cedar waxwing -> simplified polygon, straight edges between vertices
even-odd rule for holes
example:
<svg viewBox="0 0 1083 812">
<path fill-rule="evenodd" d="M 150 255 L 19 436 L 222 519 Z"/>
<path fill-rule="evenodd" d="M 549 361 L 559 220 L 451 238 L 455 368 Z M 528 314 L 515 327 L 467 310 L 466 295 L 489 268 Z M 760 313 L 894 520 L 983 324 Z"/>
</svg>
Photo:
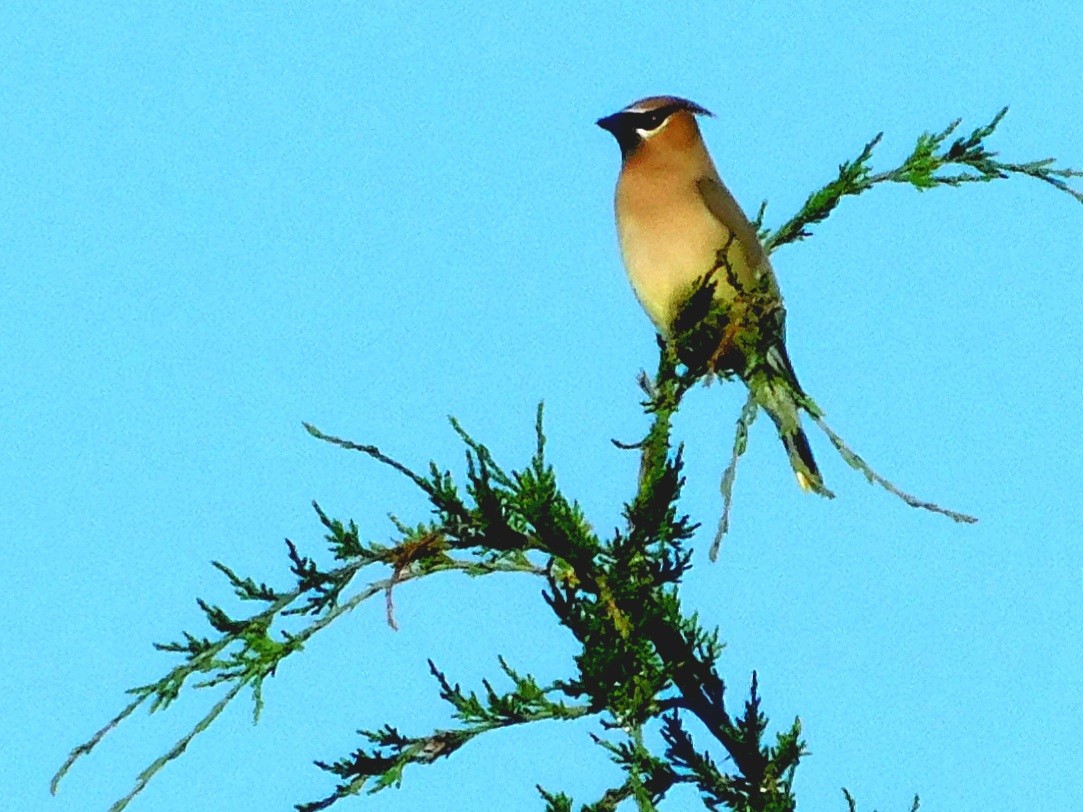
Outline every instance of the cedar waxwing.
<svg viewBox="0 0 1083 812">
<path fill-rule="evenodd" d="M 800 487 L 828 496 L 798 415 L 808 401 L 796 378 L 784 345 L 784 309 L 774 272 L 751 223 L 720 178 L 700 134 L 696 115 L 712 115 L 695 103 L 677 97 L 663 96 L 642 99 L 596 123 L 616 137 L 623 158 L 615 195 L 616 224 L 623 261 L 636 296 L 663 338 L 672 338 L 683 307 L 705 281 L 714 287 L 713 301 L 728 312 L 710 368 L 721 372 L 715 362 L 724 358 L 724 370 L 737 374 L 748 386 L 757 404 L 770 415 L 777 427 Z"/>
</svg>

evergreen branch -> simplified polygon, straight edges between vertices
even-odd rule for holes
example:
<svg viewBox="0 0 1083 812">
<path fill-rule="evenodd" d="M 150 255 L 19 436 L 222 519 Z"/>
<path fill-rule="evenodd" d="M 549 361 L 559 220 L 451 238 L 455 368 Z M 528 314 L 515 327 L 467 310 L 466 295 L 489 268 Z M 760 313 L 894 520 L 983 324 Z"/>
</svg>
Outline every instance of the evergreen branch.
<svg viewBox="0 0 1083 812">
<path fill-rule="evenodd" d="M 619 786 L 607 790 L 598 801 L 582 806 L 582 812 L 615 812 L 621 803 L 630 799 L 635 799 L 639 810 L 649 809 L 653 810 L 671 788 L 677 784 L 683 782 L 682 778 L 670 770 L 661 769 L 657 774 L 642 782 L 629 778 Z M 646 793 L 646 799 L 636 793 Z"/>
<path fill-rule="evenodd" d="M 372 778 L 376 780 L 374 786 L 368 790 L 370 794 L 389 787 L 401 785 L 403 769 L 410 764 L 427 764 L 448 756 L 482 731 L 454 730 L 438 730 L 428 736 L 418 737 L 405 737 L 389 725 L 375 731 L 361 731 L 362 735 L 377 746 L 372 752 L 360 749 L 346 758 L 330 764 L 320 761 L 314 762 L 319 768 L 345 779 L 331 794 L 319 800 L 295 805 L 298 812 L 314 812 L 328 808 L 341 799 L 358 794 Z"/>
<path fill-rule="evenodd" d="M 571 798 L 564 793 L 555 794 L 547 791 L 539 785 L 535 785 L 536 789 L 546 803 L 546 807 L 545 812 L 572 812 L 573 802 Z"/>
<path fill-rule="evenodd" d="M 642 580 L 647 569 L 617 570 L 623 556 L 607 566 L 608 558 L 575 566 L 576 586 L 594 595 L 595 602 L 576 595 L 576 589 L 556 590 L 547 597 L 561 620 L 585 645 L 584 653 L 577 659 L 581 677 L 571 687 L 592 697 L 593 702 L 607 708 L 621 724 L 633 724 L 662 712 L 659 694 L 672 684 L 680 694 L 679 704 L 700 719 L 738 767 L 743 787 L 761 788 L 768 776 L 785 772 L 791 753 L 765 747 L 760 740 L 767 721 L 761 718 L 758 728 L 731 718 L 724 703 L 725 686 L 714 666 L 721 651 L 717 633 L 703 630 L 695 617 L 683 616 L 675 594 L 662 583 Z M 658 373 L 651 385 L 644 387 L 649 396 L 644 409 L 654 418 L 641 448 L 641 468 L 636 497 L 624 511 L 630 528 L 623 539 L 634 540 L 633 547 L 662 551 L 686 538 L 693 527 L 674 510 L 682 487 L 680 449 L 670 458 L 671 420 L 690 379 L 680 375 L 673 343 L 661 347 Z M 748 810 L 765 810 L 758 789 L 749 789 L 741 795 Z M 608 595 L 618 612 L 600 610 Z M 625 605 L 637 609 L 620 612 Z M 758 702 L 753 683 L 753 699 Z"/>
<path fill-rule="evenodd" d="M 812 236 L 806 227 L 824 221 L 845 195 L 858 195 L 871 187 L 869 161 L 875 148 L 883 138 L 882 131 L 866 144 L 855 160 L 841 164 L 836 179 L 809 196 L 799 212 L 775 231 L 764 234 L 762 242 L 765 252 L 769 254 L 782 245 Z"/>
<path fill-rule="evenodd" d="M 628 741 L 614 744 L 592 735 L 595 743 L 609 751 L 612 760 L 622 768 L 628 777 L 620 786 L 607 790 L 600 800 L 583 807 L 583 812 L 614 812 L 622 800 L 635 800 L 638 812 L 654 812 L 668 790 L 682 779 L 665 760 L 655 757 L 645 745 L 642 726 L 637 726 L 628 731 Z"/>
<path fill-rule="evenodd" d="M 998 165 L 1004 172 L 1022 174 L 1035 178 L 1051 185 L 1060 190 L 1069 194 L 1083 204 L 1083 191 L 1074 189 L 1069 186 L 1066 179 L 1083 177 L 1083 171 L 1070 169 L 1050 169 L 1057 159 L 1049 158 L 1024 163 L 1004 163 Z"/>
<path fill-rule="evenodd" d="M 546 720 L 568 721 L 595 714 L 596 710 L 584 705 L 575 706 L 549 699 L 548 695 L 560 690 L 557 686 L 541 688 L 531 675 L 519 675 L 501 658 L 501 668 L 514 684 L 514 690 L 498 695 L 488 682 L 484 682 L 486 693 L 484 702 L 474 693 L 464 693 L 458 685 L 452 685 L 430 659 L 430 670 L 441 686 L 441 697 L 454 707 L 454 717 L 465 724 L 461 728 L 437 730 L 427 736 L 407 737 L 391 726 L 360 733 L 375 747 L 358 749 L 348 756 L 333 763 L 317 761 L 317 767 L 344 780 L 327 796 L 317 801 L 296 805 L 298 812 L 315 812 L 329 807 L 343 798 L 360 793 L 370 782 L 369 795 L 392 786 L 400 786 L 405 768 L 410 765 L 427 764 L 448 756 L 476 737 L 493 730 Z"/>
<path fill-rule="evenodd" d="M 734 787 L 734 779 L 720 770 L 708 754 L 697 751 L 690 736 L 684 727 L 678 715 L 674 713 L 665 717 L 662 732 L 663 739 L 667 746 L 666 756 L 675 770 L 687 781 L 695 783 L 709 808 L 716 808 L 724 803 L 734 806 L 740 803 L 740 798 Z"/>
<path fill-rule="evenodd" d="M 443 672 L 438 669 L 432 660 L 428 661 L 430 672 L 441 686 L 440 697 L 454 708 L 454 717 L 468 725 L 479 725 L 504 726 L 540 719 L 574 719 L 595 711 L 583 706 L 568 706 L 564 702 L 548 699 L 550 694 L 562 691 L 560 684 L 542 688 L 530 674 L 522 675 L 510 667 L 502 656 L 498 660 L 501 669 L 514 686 L 512 691 L 498 695 L 487 679 L 482 681 L 486 692 L 484 702 L 475 692 L 464 693 L 458 684 L 452 685 Z"/>
<path fill-rule="evenodd" d="M 74 748 L 51 781 L 51 790 L 55 795 L 60 781 L 79 758 L 90 753 L 114 728 L 144 702 L 151 700 L 150 711 L 164 710 L 178 697 L 186 682 L 199 673 L 208 677 L 192 684 L 194 688 L 208 688 L 224 683 L 234 683 L 228 693 L 167 753 L 153 762 L 140 775 L 133 790 L 112 807 L 112 812 L 125 808 L 161 768 L 182 754 L 191 740 L 208 727 L 245 686 L 252 687 L 254 702 L 254 717 L 257 722 L 262 706 L 262 684 L 267 677 L 273 676 L 280 662 L 300 648 L 316 633 L 373 596 L 386 592 L 398 584 L 440 571 L 458 570 L 473 575 L 519 571 L 542 576 L 546 571 L 527 561 L 511 561 L 504 558 L 485 561 L 444 558 L 427 568 L 401 570 L 391 578 L 373 581 L 345 602 L 322 602 L 322 615 L 297 633 L 282 632 L 284 638 L 281 642 L 270 637 L 268 632 L 275 619 L 289 614 L 291 605 L 304 599 L 324 581 L 334 581 L 345 587 L 361 569 L 370 564 L 383 562 L 387 555 L 368 556 L 331 572 L 314 584 L 310 573 L 298 574 L 300 585 L 290 592 L 276 593 L 277 599 L 263 611 L 241 621 L 231 619 L 219 608 L 199 601 L 210 623 L 221 635 L 217 640 L 199 639 L 185 632 L 185 643 L 154 644 L 159 650 L 187 655 L 186 660 L 157 681 L 130 690 L 137 698 L 87 741 Z M 245 599 L 251 579 L 240 579 L 228 567 L 215 563 Z M 295 548 L 290 543 L 291 557 L 296 557 Z M 292 613 L 309 613 L 305 607 Z M 226 653 L 235 644 L 239 649 Z M 255 591 L 262 594 L 266 591 L 261 587 Z"/>
<path fill-rule="evenodd" d="M 922 500 L 902 490 L 873 470 L 864 459 L 855 452 L 830 428 L 819 414 L 809 413 L 813 420 L 824 432 L 843 458 L 850 466 L 864 474 L 868 481 L 878 485 L 912 507 L 944 515 L 959 523 L 973 524 L 979 521 L 976 517 L 942 507 L 934 503 Z"/>
<path fill-rule="evenodd" d="M 717 530 L 709 552 L 709 559 L 716 562 L 723 538 L 729 528 L 729 518 L 732 501 L 733 488 L 738 460 L 746 452 L 749 430 L 757 415 L 758 407 L 755 397 L 750 391 L 737 423 L 730 461 L 722 476 L 720 488 L 723 499 L 723 509 Z"/>
<path fill-rule="evenodd" d="M 79 758 L 90 753 L 100 742 L 103 738 L 136 710 L 148 698 L 148 694 L 143 694 L 136 698 L 85 742 L 75 747 L 52 778 L 50 782 L 50 791 L 52 795 L 56 795 L 60 782 Z"/>
<path fill-rule="evenodd" d="M 467 447 L 475 454 L 480 462 L 496 475 L 497 483 L 506 488 L 514 488 L 514 482 L 495 462 L 489 449 L 477 441 L 466 431 L 454 416 L 448 418 L 454 430 Z M 539 403 L 539 420 L 543 406 Z"/>
<path fill-rule="evenodd" d="M 764 246 L 768 254 L 784 244 L 798 241 L 812 235 L 809 227 L 826 219 L 845 196 L 856 196 L 881 183 L 907 183 L 920 190 L 1002 179 L 1018 174 L 1035 178 L 1051 185 L 1083 203 L 1083 192 L 1072 188 L 1068 183 L 1071 179 L 1083 177 L 1083 171 L 1066 168 L 1054 168 L 1054 158 L 1025 162 L 1003 162 L 995 160 L 997 153 L 987 150 L 985 139 L 992 135 L 1009 109 L 1004 106 L 988 124 L 977 128 L 968 136 L 958 138 L 945 148 L 945 143 L 962 121 L 958 118 L 938 133 L 921 135 L 909 156 L 897 168 L 873 174 L 870 165 L 873 151 L 883 138 L 882 131 L 869 141 L 854 160 L 840 165 L 837 177 L 808 198 L 797 214 L 773 232 L 760 232 Z M 959 166 L 968 171 L 956 174 L 944 174 L 940 171 L 949 166 Z M 764 215 L 762 206 L 757 226 Z"/>
<path fill-rule="evenodd" d="M 733 749 L 734 760 L 740 765 L 741 754 L 734 738 L 732 721 L 725 709 L 723 697 L 725 688 L 713 665 L 720 651 L 716 634 L 708 635 L 700 629 L 695 618 L 687 619 L 680 617 L 678 604 L 656 592 L 649 597 L 643 631 L 661 662 L 661 669 L 681 693 L 684 703 L 728 750 Z M 670 535 L 664 525 L 673 520 L 674 512 L 644 511 L 635 508 L 655 502 L 676 503 L 682 481 L 679 477 L 679 451 L 674 464 L 669 461 L 671 422 L 688 384 L 678 376 L 675 345 L 669 344 L 661 348 L 658 370 L 646 409 L 654 418 L 643 447 L 639 486 L 633 506 L 626 513 L 634 534 L 649 538 Z"/>
<path fill-rule="evenodd" d="M 141 772 L 131 790 L 111 806 L 109 812 L 121 812 L 144 790 L 150 781 L 162 768 L 182 755 L 196 735 L 206 730 L 228 705 L 250 681 L 246 678 L 242 678 L 183 736 L 167 752 L 156 759 Z"/>
<path fill-rule="evenodd" d="M 325 434 L 311 424 L 304 422 L 303 426 L 309 434 L 316 438 L 345 449 L 359 451 L 388 466 L 398 471 L 412 480 L 417 486 L 428 494 L 432 495 L 432 486 L 430 482 L 396 460 L 382 453 L 376 446 L 360 444 L 330 435 Z"/>
</svg>

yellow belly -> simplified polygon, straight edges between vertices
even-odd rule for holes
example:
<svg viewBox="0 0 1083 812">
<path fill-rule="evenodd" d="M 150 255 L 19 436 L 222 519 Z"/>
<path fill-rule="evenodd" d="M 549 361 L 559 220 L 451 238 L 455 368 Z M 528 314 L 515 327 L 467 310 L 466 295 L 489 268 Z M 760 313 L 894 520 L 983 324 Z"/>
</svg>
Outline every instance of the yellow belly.
<svg viewBox="0 0 1083 812">
<path fill-rule="evenodd" d="M 648 222 L 638 218 L 627 218 L 619 226 L 619 239 L 623 259 L 628 276 L 638 300 L 661 334 L 666 336 L 678 308 L 691 291 L 693 283 L 715 267 L 718 250 L 727 242 L 728 230 L 703 209 L 692 216 L 651 217 Z M 715 296 L 731 299 L 735 292 L 721 279 Z M 731 262 L 743 263 L 743 251 L 730 251 Z"/>
</svg>

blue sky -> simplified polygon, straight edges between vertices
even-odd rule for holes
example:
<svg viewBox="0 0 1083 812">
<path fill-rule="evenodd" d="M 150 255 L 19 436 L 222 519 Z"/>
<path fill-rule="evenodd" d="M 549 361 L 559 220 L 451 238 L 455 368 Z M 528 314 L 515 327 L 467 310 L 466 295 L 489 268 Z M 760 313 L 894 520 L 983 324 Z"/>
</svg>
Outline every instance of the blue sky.
<svg viewBox="0 0 1083 812">
<path fill-rule="evenodd" d="M 104 810 L 208 705 L 204 697 L 132 719 L 75 769 L 52 800 L 47 780 L 66 754 L 122 706 L 125 688 L 155 679 L 172 661 L 149 646 L 202 628 L 195 596 L 227 602 L 228 587 L 208 563 L 219 558 L 245 574 L 286 583 L 284 536 L 315 550 L 322 534 L 308 502 L 357 521 L 368 539 L 391 539 L 388 511 L 417 522 L 426 516 L 422 497 L 389 471 L 309 438 L 300 421 L 383 448 L 408 464 L 459 464 L 462 451 L 444 416 L 454 414 L 510 468 L 528 458 L 535 403 L 546 401 L 551 455 L 563 485 L 604 533 L 633 488 L 637 459 L 609 443 L 643 433 L 635 373 L 655 363 L 655 339 L 622 274 L 610 211 L 618 148 L 592 121 L 645 94 L 680 93 L 717 112 L 704 130 L 722 175 L 748 210 L 769 199 L 768 224 L 778 224 L 879 129 L 887 133 L 875 161 L 884 168 L 903 157 L 917 135 L 962 115 L 967 132 L 1012 105 L 992 143 L 1007 161 L 1052 157 L 1082 168 L 1079 4 L 906 2 L 559 4 L 297 4 L 291 9 L 6 3 L 0 13 L 0 384 L 3 643 L 0 676 L 0 785 L 12 810 Z M 790 352 L 803 382 L 841 434 L 901 487 L 981 517 L 973 528 L 909 509 L 848 470 L 822 437 L 812 438 L 834 502 L 800 494 L 766 421 L 757 424 L 738 477 L 732 528 L 718 565 L 705 556 L 719 508 L 717 485 L 743 394 L 736 385 L 694 391 L 676 423 L 687 450 L 685 508 L 704 523 L 684 595 L 729 643 L 720 666 L 737 698 L 757 668 L 767 711 L 781 727 L 800 714 L 812 754 L 797 772 L 801 809 L 843 809 L 842 785 L 868 810 L 905 810 L 916 791 L 929 809 L 1071 808 L 1081 796 L 1083 577 L 1079 541 L 1083 206 L 1037 181 L 1016 179 L 957 190 L 880 189 L 845 204 L 804 244 L 782 248 L 774 260 L 789 307 Z M 319 637 L 268 685 L 261 724 L 239 703 L 157 778 L 133 810 L 276 810 L 323 795 L 332 784 L 310 762 L 342 756 L 359 742 L 354 730 L 392 722 L 414 734 L 448 722 L 425 658 L 468 687 L 497 674 L 496 655 L 544 680 L 569 674 L 572 643 L 553 623 L 536 582 L 514 577 L 473 581 L 448 575 L 397 592 L 398 633 L 373 603 Z M 408 772 L 403 789 L 343 803 L 342 809 L 539 809 L 535 783 L 591 801 L 618 776 L 581 724 L 496 733 L 431 768 Z M 694 808 L 694 794 L 673 792 L 672 808 Z"/>
</svg>

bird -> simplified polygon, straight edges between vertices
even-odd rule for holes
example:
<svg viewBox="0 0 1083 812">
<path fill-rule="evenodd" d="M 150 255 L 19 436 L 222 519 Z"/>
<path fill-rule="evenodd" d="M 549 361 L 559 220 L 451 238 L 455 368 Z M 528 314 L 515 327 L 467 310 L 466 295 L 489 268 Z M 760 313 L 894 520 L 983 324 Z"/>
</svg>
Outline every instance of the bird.
<svg viewBox="0 0 1083 812">
<path fill-rule="evenodd" d="M 766 411 L 776 426 L 801 490 L 830 497 L 800 421 L 800 411 L 815 408 L 798 381 L 785 346 L 785 311 L 775 274 L 754 227 L 722 180 L 704 142 L 697 119 L 712 114 L 702 106 L 678 96 L 653 96 L 641 99 L 595 123 L 615 137 L 623 159 L 615 191 L 616 228 L 623 262 L 635 295 L 663 340 L 670 340 L 682 332 L 682 320 L 697 290 L 709 290 L 709 305 L 725 314 L 713 336 L 709 371 L 741 377 L 757 405 Z"/>
</svg>

